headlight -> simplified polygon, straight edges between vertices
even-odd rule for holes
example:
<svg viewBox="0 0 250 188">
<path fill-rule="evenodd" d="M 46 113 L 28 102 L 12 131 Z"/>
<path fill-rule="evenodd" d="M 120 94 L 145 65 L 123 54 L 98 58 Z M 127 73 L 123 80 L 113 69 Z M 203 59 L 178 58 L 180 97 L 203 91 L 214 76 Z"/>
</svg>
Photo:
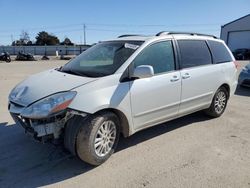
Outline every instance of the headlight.
<svg viewBox="0 0 250 188">
<path fill-rule="evenodd" d="M 52 114 L 53 114 L 57 113 L 66 109 L 72 101 L 76 95 L 76 92 L 72 91 L 68 92 L 65 92 L 52 95 L 41 100 L 24 109 L 21 113 L 21 116 L 34 119 L 39 119 L 46 118 Z"/>
</svg>

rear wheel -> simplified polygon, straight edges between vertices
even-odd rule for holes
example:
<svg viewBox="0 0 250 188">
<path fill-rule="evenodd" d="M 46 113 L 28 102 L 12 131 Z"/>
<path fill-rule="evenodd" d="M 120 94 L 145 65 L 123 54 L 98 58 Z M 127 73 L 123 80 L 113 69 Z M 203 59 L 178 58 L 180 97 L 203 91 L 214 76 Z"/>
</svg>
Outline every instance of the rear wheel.
<svg viewBox="0 0 250 188">
<path fill-rule="evenodd" d="M 11 62 L 11 58 L 9 57 L 7 57 L 6 60 L 7 63 L 10 63 Z"/>
<path fill-rule="evenodd" d="M 206 110 L 205 111 L 206 114 L 212 117 L 217 117 L 221 116 L 224 112 L 227 105 L 228 97 L 229 95 L 225 87 L 220 87 L 215 94 L 212 102 L 209 108 Z"/>
</svg>

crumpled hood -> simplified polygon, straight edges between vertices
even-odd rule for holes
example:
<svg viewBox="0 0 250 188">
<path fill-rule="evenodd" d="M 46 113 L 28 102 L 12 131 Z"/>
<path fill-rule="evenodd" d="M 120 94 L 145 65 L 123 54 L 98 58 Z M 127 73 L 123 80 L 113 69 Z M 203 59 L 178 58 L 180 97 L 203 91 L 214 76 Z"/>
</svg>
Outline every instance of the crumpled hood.
<svg viewBox="0 0 250 188">
<path fill-rule="evenodd" d="M 58 92 L 68 91 L 72 89 L 88 83 L 97 80 L 97 78 L 81 77 L 82 76 L 73 75 L 57 71 L 58 70 L 49 70 L 31 76 L 16 86 L 11 92 L 9 96 L 9 100 L 13 102 L 23 106 L 27 106 L 32 103 L 40 99 Z"/>
</svg>

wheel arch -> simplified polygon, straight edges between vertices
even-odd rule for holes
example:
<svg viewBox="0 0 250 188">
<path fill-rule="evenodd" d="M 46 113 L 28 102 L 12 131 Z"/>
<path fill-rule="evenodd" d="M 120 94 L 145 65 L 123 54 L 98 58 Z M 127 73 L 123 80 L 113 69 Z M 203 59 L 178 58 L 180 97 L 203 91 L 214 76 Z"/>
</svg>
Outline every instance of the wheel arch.
<svg viewBox="0 0 250 188">
<path fill-rule="evenodd" d="M 225 83 L 223 84 L 218 88 L 224 87 L 227 91 L 228 97 L 229 99 L 230 96 L 230 88 L 229 84 Z"/>
<path fill-rule="evenodd" d="M 117 109 L 113 108 L 107 108 L 100 110 L 94 113 L 95 114 L 103 112 L 108 112 L 106 111 L 114 113 L 119 119 L 121 127 L 119 128 L 121 128 L 121 132 L 124 137 L 128 137 L 130 134 L 130 127 L 129 122 L 125 114 L 121 111 Z"/>
</svg>

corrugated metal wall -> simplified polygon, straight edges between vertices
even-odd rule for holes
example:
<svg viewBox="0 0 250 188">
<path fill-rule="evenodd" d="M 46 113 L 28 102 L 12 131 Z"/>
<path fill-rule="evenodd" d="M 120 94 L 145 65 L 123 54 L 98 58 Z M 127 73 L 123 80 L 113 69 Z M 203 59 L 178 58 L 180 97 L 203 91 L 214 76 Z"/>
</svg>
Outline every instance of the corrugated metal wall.
<svg viewBox="0 0 250 188">
<path fill-rule="evenodd" d="M 244 48 L 250 48 L 250 40 L 249 42 L 250 36 L 250 14 L 243 17 L 233 21 L 221 27 L 221 34 L 220 38 L 225 41 L 226 45 L 227 43 L 229 47 L 233 52 L 235 49 Z"/>
<path fill-rule="evenodd" d="M 56 51 L 58 51 L 59 55 L 61 54 L 66 55 L 78 55 L 82 52 L 86 50 L 89 47 L 83 46 L 0 46 L 0 53 L 4 52 L 8 52 L 11 55 L 16 55 L 21 51 L 26 53 L 30 53 L 34 55 L 45 55 L 52 56 L 56 55 Z"/>
</svg>

